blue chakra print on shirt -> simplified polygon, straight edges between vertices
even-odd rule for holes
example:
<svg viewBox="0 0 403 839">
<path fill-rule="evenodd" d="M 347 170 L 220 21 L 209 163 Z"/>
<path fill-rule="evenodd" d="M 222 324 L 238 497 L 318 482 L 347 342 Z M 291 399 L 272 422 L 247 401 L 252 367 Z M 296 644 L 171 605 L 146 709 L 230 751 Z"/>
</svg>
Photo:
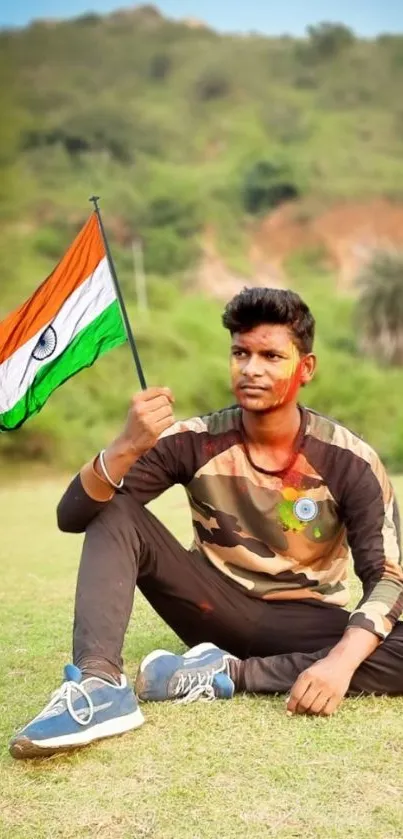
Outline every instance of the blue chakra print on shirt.
<svg viewBox="0 0 403 839">
<path fill-rule="evenodd" d="M 318 504 L 314 500 L 307 497 L 302 497 L 295 502 L 293 506 L 293 512 L 295 516 L 299 521 L 304 522 L 310 522 L 314 520 L 318 514 Z"/>
</svg>

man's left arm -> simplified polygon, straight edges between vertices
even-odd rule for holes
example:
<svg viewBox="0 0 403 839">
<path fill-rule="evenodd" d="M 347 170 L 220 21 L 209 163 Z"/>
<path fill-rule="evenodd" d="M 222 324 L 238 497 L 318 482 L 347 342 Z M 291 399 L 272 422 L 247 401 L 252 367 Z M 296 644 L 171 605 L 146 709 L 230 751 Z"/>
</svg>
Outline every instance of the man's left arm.
<svg viewBox="0 0 403 839">
<path fill-rule="evenodd" d="M 345 493 L 342 506 L 342 515 L 346 526 L 348 540 L 353 556 L 355 570 L 363 585 L 363 596 L 355 610 L 351 614 L 347 628 L 339 642 L 331 650 L 326 657 L 317 662 L 301 674 L 293 686 L 287 708 L 290 713 L 332 714 L 340 704 L 347 691 L 354 673 L 363 661 L 368 658 L 385 639 L 393 628 L 403 610 L 403 576 L 401 558 L 399 512 L 393 490 L 385 470 L 375 453 L 371 464 L 364 462 L 359 481 Z"/>
</svg>

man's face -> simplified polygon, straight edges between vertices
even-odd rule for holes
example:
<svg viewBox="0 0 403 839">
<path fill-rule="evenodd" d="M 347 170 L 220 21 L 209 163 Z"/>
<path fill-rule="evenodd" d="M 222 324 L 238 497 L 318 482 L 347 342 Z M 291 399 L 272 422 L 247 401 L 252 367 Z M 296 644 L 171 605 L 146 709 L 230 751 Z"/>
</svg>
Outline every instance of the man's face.
<svg viewBox="0 0 403 839">
<path fill-rule="evenodd" d="M 245 333 L 236 333 L 232 336 L 231 353 L 231 376 L 232 388 L 239 405 L 250 412 L 264 412 L 273 410 L 295 399 L 300 386 L 307 383 L 312 377 L 315 366 L 315 358 L 312 354 L 301 356 L 293 341 L 288 327 L 283 325 L 262 324 Z"/>
</svg>

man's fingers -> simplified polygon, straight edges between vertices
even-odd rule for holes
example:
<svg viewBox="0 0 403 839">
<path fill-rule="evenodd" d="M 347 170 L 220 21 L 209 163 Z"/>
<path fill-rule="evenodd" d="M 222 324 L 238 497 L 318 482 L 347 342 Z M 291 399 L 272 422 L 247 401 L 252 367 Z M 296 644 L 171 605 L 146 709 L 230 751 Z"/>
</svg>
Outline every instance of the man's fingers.
<svg viewBox="0 0 403 839">
<path fill-rule="evenodd" d="M 308 689 L 303 695 L 297 704 L 295 711 L 296 714 L 302 714 L 310 712 L 311 707 L 317 699 L 321 692 L 319 688 L 313 685 L 311 685 Z"/>
<path fill-rule="evenodd" d="M 148 388 L 140 394 L 142 401 L 148 401 L 154 399 L 159 396 L 165 396 L 171 403 L 174 402 L 174 397 L 170 388 L 166 387 L 152 387 Z"/>
<path fill-rule="evenodd" d="M 152 412 L 151 416 L 153 427 L 158 427 L 161 422 L 167 419 L 170 419 L 172 424 L 175 421 L 172 412 L 171 406 L 168 404 L 162 406 L 158 411 Z"/>
<path fill-rule="evenodd" d="M 337 710 L 341 703 L 343 697 L 333 696 L 327 702 L 321 711 L 321 716 L 331 716 Z"/>
<path fill-rule="evenodd" d="M 335 668 L 326 659 L 315 663 L 300 674 L 292 687 L 289 697 L 286 701 L 287 715 L 300 714 L 329 716 L 336 711 L 347 691 L 349 682 L 351 678 L 350 672 L 344 667 Z"/>
<path fill-rule="evenodd" d="M 343 698 L 337 695 L 331 695 L 325 690 L 306 681 L 306 688 L 304 691 L 304 683 L 298 684 L 298 679 L 290 696 L 286 702 L 286 710 L 288 715 L 296 714 L 300 715 L 305 714 L 311 715 L 330 716 L 337 710 Z"/>
<path fill-rule="evenodd" d="M 295 713 L 298 705 L 300 701 L 310 686 L 311 681 L 309 677 L 302 673 L 298 678 L 294 684 L 292 688 L 290 696 L 287 702 L 287 713 Z"/>
<path fill-rule="evenodd" d="M 153 400 L 147 400 L 146 402 L 138 403 L 136 406 L 136 411 L 138 415 L 153 415 L 154 420 L 154 414 L 164 408 L 167 409 L 172 410 L 171 403 L 166 396 L 155 396 Z"/>
<path fill-rule="evenodd" d="M 166 429 L 171 427 L 174 423 L 175 422 L 175 418 L 171 416 L 167 418 L 162 420 L 156 425 L 156 430 L 159 437 Z"/>
<path fill-rule="evenodd" d="M 316 698 L 311 704 L 309 708 L 308 713 L 312 715 L 321 715 L 324 710 L 329 702 L 329 697 L 328 693 L 322 691 L 317 694 Z"/>
</svg>

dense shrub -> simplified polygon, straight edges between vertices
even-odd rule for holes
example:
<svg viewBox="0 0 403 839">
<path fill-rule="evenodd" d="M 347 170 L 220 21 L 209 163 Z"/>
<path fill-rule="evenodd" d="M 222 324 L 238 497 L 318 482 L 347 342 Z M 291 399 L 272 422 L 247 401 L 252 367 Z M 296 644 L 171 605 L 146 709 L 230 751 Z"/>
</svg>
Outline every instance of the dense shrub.
<svg viewBox="0 0 403 839">
<path fill-rule="evenodd" d="M 205 102 L 226 97 L 229 93 L 231 88 L 230 80 L 227 74 L 222 69 L 212 67 L 205 70 L 196 82 L 194 86 L 194 91 L 196 99 Z"/>
<path fill-rule="evenodd" d="M 26 132 L 24 140 L 26 149 L 57 145 L 61 144 L 72 157 L 83 153 L 104 151 L 108 153 L 113 159 L 121 163 L 129 163 L 133 156 L 133 142 L 131 128 L 125 116 L 120 111 L 100 108 L 93 108 L 92 110 L 76 113 L 59 124 L 52 127 L 48 126 L 30 129 Z"/>
<path fill-rule="evenodd" d="M 403 365 L 403 251 L 388 250 L 375 252 L 373 256 L 361 272 L 357 280 L 360 295 L 356 305 L 356 321 L 360 336 L 360 345 L 365 354 L 376 358 L 380 361 L 387 364 Z"/>
<path fill-rule="evenodd" d="M 298 197 L 299 191 L 288 170 L 284 165 L 262 160 L 253 165 L 246 174 L 243 187 L 243 201 L 245 209 L 248 213 L 255 215 L 272 209 L 285 201 L 292 200 Z"/>
</svg>

